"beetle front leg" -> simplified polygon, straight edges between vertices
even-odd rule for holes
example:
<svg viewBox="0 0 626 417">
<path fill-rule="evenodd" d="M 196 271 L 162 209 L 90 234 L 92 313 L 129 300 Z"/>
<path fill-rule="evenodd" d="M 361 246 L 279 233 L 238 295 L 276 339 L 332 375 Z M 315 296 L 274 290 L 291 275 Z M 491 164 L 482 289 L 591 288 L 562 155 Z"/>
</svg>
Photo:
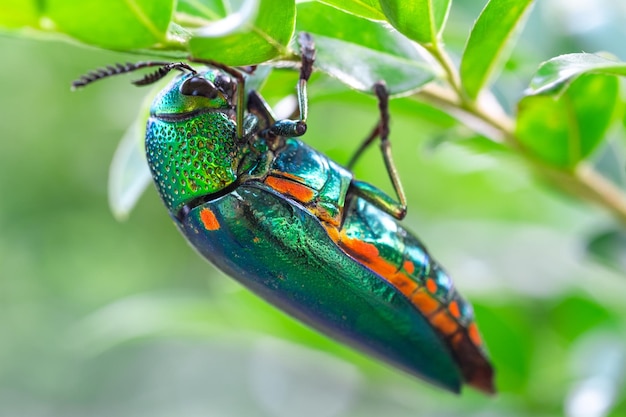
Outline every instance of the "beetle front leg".
<svg viewBox="0 0 626 417">
<path fill-rule="evenodd" d="M 308 105 L 307 84 L 312 72 L 316 53 L 313 39 L 311 35 L 305 32 L 300 32 L 299 40 L 301 51 L 301 60 L 300 75 L 297 87 L 298 106 L 300 115 L 299 120 L 291 120 L 287 119 L 276 121 L 268 130 L 271 135 L 285 137 L 298 137 L 304 135 L 307 129 L 306 121 L 308 116 Z"/>
<path fill-rule="evenodd" d="M 371 185 L 357 181 L 353 181 L 352 186 L 354 192 L 368 201 L 399 220 L 405 217 L 407 209 L 406 197 L 395 165 L 392 158 L 390 141 L 389 140 L 389 112 L 388 108 L 389 94 L 386 86 L 384 82 L 380 81 L 375 84 L 373 88 L 379 102 L 379 106 L 380 120 L 368 137 L 364 140 L 347 165 L 348 169 L 352 170 L 353 167 L 366 148 L 372 144 L 376 138 L 380 138 L 380 145 L 387 172 L 394 188 L 398 201 L 392 199 L 381 191 Z"/>
</svg>

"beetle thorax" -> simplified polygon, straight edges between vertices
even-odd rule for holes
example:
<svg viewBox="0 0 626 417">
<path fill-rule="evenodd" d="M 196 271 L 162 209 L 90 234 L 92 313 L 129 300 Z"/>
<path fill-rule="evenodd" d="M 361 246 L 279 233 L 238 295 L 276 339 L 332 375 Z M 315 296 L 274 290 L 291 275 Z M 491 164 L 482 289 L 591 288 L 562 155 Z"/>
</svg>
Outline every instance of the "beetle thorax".
<svg viewBox="0 0 626 417">
<path fill-rule="evenodd" d="M 221 191 L 236 180 L 241 151 L 235 138 L 235 123 L 222 112 L 208 112 L 181 120 L 166 120 L 153 116 L 148 121 L 146 137 L 146 153 L 153 178 L 161 196 L 171 213 L 175 215 L 184 205 L 195 199 Z"/>
</svg>

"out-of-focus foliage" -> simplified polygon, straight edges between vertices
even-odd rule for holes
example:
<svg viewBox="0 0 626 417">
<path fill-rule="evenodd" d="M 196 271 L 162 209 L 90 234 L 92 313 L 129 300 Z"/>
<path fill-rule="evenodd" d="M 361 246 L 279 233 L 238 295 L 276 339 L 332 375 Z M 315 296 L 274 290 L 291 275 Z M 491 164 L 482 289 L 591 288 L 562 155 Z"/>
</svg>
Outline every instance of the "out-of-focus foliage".
<svg viewBox="0 0 626 417">
<path fill-rule="evenodd" d="M 150 2 L 12 2 L 0 0 L 0 26 L 7 28 L 0 40 L 3 62 L 0 73 L 0 416 L 53 416 L 379 416 L 486 415 L 509 416 L 621 416 L 626 414 L 626 289 L 624 227 L 603 210 L 582 202 L 588 196 L 619 215 L 625 171 L 623 98 L 618 89 L 626 55 L 626 10 L 619 0 L 550 0 L 500 23 L 508 25 L 497 38 L 485 36 L 483 24 L 498 25 L 489 11 L 508 5 L 526 8 L 528 1 L 453 2 L 417 0 L 407 9 L 398 1 L 344 1 L 304 2 L 273 15 L 253 1 L 208 1 Z M 107 207 L 108 167 L 118 141 L 140 113 L 148 90 L 136 88 L 120 77 L 71 94 L 69 82 L 90 69 L 115 62 L 169 56 L 180 58 L 188 53 L 242 64 L 295 59 L 289 42 L 295 29 L 311 31 L 319 40 L 319 69 L 362 91 L 376 77 L 384 77 L 395 92 L 410 94 L 391 102 L 393 152 L 408 195 L 410 211 L 407 221 L 455 278 L 456 285 L 472 302 L 497 371 L 498 397 L 487 398 L 469 390 L 455 398 L 323 338 L 255 298 L 198 257 L 176 231 L 151 187 L 125 223 L 116 222 Z M 375 99 L 322 74 L 313 77 L 307 141 L 344 164 L 376 119 Z M 114 173 L 119 174 L 118 209 L 127 211 L 144 187 L 132 133 Z M 450 74 L 441 65 L 444 51 L 452 62 L 483 64 L 485 73 L 462 72 L 449 82 L 466 104 L 437 101 L 437 90 L 414 92 L 434 78 L 443 86 Z M 273 71 L 261 92 L 273 105 L 293 92 L 298 73 L 287 69 Z M 390 190 L 380 155 L 373 148 L 355 168 L 358 177 Z M 53 36 L 146 55 L 128 55 L 37 39 Z M 580 181 L 598 177 L 611 188 L 612 202 L 589 194 L 603 190 L 580 187 Z M 519 122 L 516 127 L 499 126 L 496 102 Z M 469 39 L 490 39 L 487 56 Z M 362 17 L 389 20 L 396 33 Z M 496 120 L 488 130 L 476 115 Z M 424 7 L 431 11 L 430 19 L 419 19 Z M 424 49 L 416 50 L 409 38 L 423 43 Z M 609 51 L 602 57 L 579 53 Z M 493 83 L 492 94 L 483 89 Z"/>
</svg>

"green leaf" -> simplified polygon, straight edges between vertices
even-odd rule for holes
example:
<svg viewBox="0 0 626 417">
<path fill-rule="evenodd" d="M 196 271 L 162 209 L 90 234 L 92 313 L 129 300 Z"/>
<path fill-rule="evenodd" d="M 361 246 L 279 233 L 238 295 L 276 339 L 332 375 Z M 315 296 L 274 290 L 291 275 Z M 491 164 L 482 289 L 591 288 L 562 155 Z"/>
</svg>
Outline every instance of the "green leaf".
<svg viewBox="0 0 626 417">
<path fill-rule="evenodd" d="M 502 144 L 468 130 L 464 127 L 455 127 L 442 132 L 440 135 L 435 136 L 432 140 L 427 143 L 428 149 L 435 149 L 444 144 L 452 143 L 462 147 L 475 154 L 485 154 L 489 153 L 493 154 L 497 153 L 504 154 L 511 153 L 510 148 Z"/>
<path fill-rule="evenodd" d="M 348 13 L 369 19 L 376 20 L 386 20 L 379 1 L 377 0 L 318 0 L 319 2 L 339 9 L 348 12 Z"/>
<path fill-rule="evenodd" d="M 11 0 L 0 0 L 0 27 L 19 28 L 26 26 L 37 27 L 40 13 L 39 7 L 39 2 L 32 0 L 23 0 L 19 1 Z"/>
<path fill-rule="evenodd" d="M 541 94 L 557 92 L 566 87 L 579 76 L 586 73 L 593 73 L 615 75 L 626 75 L 626 63 L 602 55 L 583 53 L 562 55 L 551 59 L 541 64 L 531 81 L 527 94 Z"/>
<path fill-rule="evenodd" d="M 144 147 L 145 127 L 147 117 L 141 117 L 128 128 L 116 150 L 111 165 L 109 173 L 108 189 L 109 205 L 113 214 L 118 221 L 126 220 L 140 197 L 151 182 L 151 174 L 147 164 Z"/>
<path fill-rule="evenodd" d="M 147 48 L 166 42 L 166 36 L 174 8 L 174 0 L 113 0 L 105 1 L 87 0 L 83 1 L 47 0 L 45 4 L 45 15 L 53 21 L 56 30 L 69 35 L 85 43 L 110 49 L 127 50 Z"/>
<path fill-rule="evenodd" d="M 450 9 L 451 0 L 415 0 L 411 1 L 401 0 L 381 0 L 380 3 L 387 19 L 395 28 L 409 38 L 419 43 L 426 45 L 436 43 L 443 28 Z"/>
<path fill-rule="evenodd" d="M 237 13 L 229 15 L 229 17 L 197 30 L 190 40 L 189 46 L 192 54 L 195 58 L 210 59 L 229 65 L 248 65 L 261 63 L 281 56 L 285 56 L 289 54 L 287 46 L 293 34 L 295 25 L 295 0 L 248 0 Z"/>
<path fill-rule="evenodd" d="M 371 92 L 375 83 L 381 80 L 385 82 L 391 94 L 400 94 L 416 90 L 434 79 L 435 75 L 431 68 L 425 63 L 416 62 L 408 63 L 394 56 L 383 54 L 367 48 L 326 37 L 316 36 L 317 52 L 317 68 L 341 81 L 352 88 L 365 92 Z"/>
<path fill-rule="evenodd" d="M 619 95 L 619 81 L 616 76 L 587 74 L 577 78 L 561 95 L 555 97 L 547 95 L 528 96 L 521 100 L 518 106 L 518 116 L 516 133 L 521 144 L 539 158 L 555 166 L 562 168 L 570 168 L 591 154 L 601 142 L 612 119 Z"/>
<path fill-rule="evenodd" d="M 326 73 L 340 80 L 351 87 L 361 91 L 371 92 L 374 83 L 384 79 L 392 95 L 417 89 L 435 78 L 435 71 L 431 64 L 425 61 L 410 41 L 375 22 L 342 12 L 337 9 L 314 2 L 298 4 L 298 16 L 297 29 L 311 33 L 314 39 L 317 51 L 316 67 Z"/>
<path fill-rule="evenodd" d="M 190 16 L 203 18 L 209 21 L 215 21 L 224 18 L 231 12 L 228 4 L 221 0 L 179 0 L 177 4 L 176 12 L 185 14 Z"/>
<path fill-rule="evenodd" d="M 573 294 L 556 301 L 555 305 L 549 313 L 547 318 L 553 329 L 564 339 L 571 342 L 582 336 L 586 333 L 603 326 L 608 325 L 616 319 L 612 316 L 611 312 L 594 300 L 579 294 Z M 573 316 L 577 316 L 576 321 L 572 320 Z"/>
<path fill-rule="evenodd" d="M 298 16 L 296 27 L 298 31 L 305 31 L 313 34 L 315 39 L 316 35 L 321 35 L 366 47 L 381 52 L 403 57 L 407 59 L 420 59 L 420 54 L 415 50 L 415 46 L 408 40 L 402 36 L 391 31 L 380 23 L 365 19 L 316 2 L 306 2 L 297 4 L 297 12 Z"/>
<path fill-rule="evenodd" d="M 592 237 L 587 244 L 587 250 L 588 254 L 601 263 L 621 273 L 626 273 L 626 232 L 622 230 L 613 230 L 600 233 Z"/>
<path fill-rule="evenodd" d="M 472 29 L 462 57 L 460 72 L 463 87 L 470 98 L 476 98 L 481 89 L 485 87 L 500 69 L 507 57 L 522 28 L 523 24 L 533 2 L 532 0 L 491 0 L 482 11 Z"/>
<path fill-rule="evenodd" d="M 141 103 L 137 117 L 129 127 L 120 141 L 117 147 L 110 166 L 108 182 L 108 199 L 110 208 L 115 218 L 119 221 L 126 220 L 139 199 L 150 183 L 152 178 L 148 165 L 145 152 L 145 142 L 146 126 L 150 113 L 150 108 L 153 100 L 161 90 L 167 86 L 170 81 L 169 76 L 154 84 Z"/>
</svg>

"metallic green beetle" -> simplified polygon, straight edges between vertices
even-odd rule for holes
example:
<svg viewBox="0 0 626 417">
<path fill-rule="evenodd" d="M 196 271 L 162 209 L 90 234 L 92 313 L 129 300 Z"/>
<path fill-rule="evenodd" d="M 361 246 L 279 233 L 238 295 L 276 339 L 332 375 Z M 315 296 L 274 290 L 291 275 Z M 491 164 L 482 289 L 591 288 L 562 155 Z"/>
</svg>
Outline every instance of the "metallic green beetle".
<svg viewBox="0 0 626 417">
<path fill-rule="evenodd" d="M 458 393 L 464 383 L 486 392 L 494 392 L 493 373 L 473 317 L 472 306 L 459 295 L 448 276 L 415 236 L 397 223 L 405 214 L 404 194 L 392 163 L 388 139 L 388 94 L 382 82 L 373 88 L 379 99 L 380 120 L 348 166 L 354 163 L 363 149 L 380 137 L 385 159 L 399 202 L 372 186 L 354 179 L 352 173 L 294 137 L 305 134 L 307 110 L 306 84 L 311 72 L 315 54 L 311 37 L 303 33 L 300 39 L 303 57 L 298 91 L 300 120 L 277 120 L 258 93 L 246 90 L 243 72 L 208 60 L 208 69 L 197 71 L 187 64 L 154 62 L 120 65 L 86 75 L 73 84 L 78 87 L 105 77 L 157 65 L 159 69 L 134 83 L 139 85 L 150 84 L 175 69 L 182 72 L 153 100 L 146 132 L 147 160 L 160 196 L 183 235 L 207 260 L 266 300 L 323 333 L 433 383 Z"/>
</svg>

